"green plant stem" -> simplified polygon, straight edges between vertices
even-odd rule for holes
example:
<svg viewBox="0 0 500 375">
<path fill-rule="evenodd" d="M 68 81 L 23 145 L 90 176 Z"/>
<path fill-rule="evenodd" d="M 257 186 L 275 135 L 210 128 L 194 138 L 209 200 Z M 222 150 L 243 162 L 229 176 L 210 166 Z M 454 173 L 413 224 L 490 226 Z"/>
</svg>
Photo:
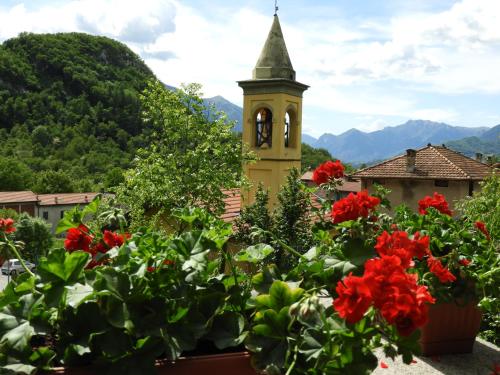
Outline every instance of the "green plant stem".
<svg viewBox="0 0 500 375">
<path fill-rule="evenodd" d="M 10 241 L 6 239 L 7 244 L 19 261 L 20 261 L 21 265 L 30 276 L 34 276 L 34 273 L 29 270 L 17 249 L 16 248 Z"/>
</svg>

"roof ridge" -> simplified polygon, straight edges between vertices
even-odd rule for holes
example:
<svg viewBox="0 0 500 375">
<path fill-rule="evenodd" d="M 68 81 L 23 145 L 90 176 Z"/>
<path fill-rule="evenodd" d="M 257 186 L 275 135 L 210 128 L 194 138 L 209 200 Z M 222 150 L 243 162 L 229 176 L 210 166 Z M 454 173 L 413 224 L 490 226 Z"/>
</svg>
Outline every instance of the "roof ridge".
<svg viewBox="0 0 500 375">
<path fill-rule="evenodd" d="M 471 178 L 471 176 L 449 159 L 449 158 L 442 154 L 440 150 L 435 146 L 431 146 L 433 145 L 427 147 L 432 148 L 441 156 L 441 157 L 457 170 L 463 174 L 467 178 Z M 444 148 L 447 150 L 448 150 L 448 148 Z"/>
</svg>

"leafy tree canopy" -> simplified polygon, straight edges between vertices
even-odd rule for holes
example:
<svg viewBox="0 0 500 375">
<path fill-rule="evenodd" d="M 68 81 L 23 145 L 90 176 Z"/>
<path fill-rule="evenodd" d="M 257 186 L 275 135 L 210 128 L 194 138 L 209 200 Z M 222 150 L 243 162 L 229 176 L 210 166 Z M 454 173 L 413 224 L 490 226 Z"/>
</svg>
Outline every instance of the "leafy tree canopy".
<svg viewBox="0 0 500 375">
<path fill-rule="evenodd" d="M 159 81 L 151 81 L 141 98 L 144 111 L 144 121 L 152 130 L 150 145 L 146 148 L 139 150 L 135 165 L 126 175 L 125 182 L 119 189 L 118 196 L 130 208 L 134 219 L 139 222 L 146 216 L 156 215 L 157 218 L 166 218 L 174 209 L 189 206 L 201 206 L 217 214 L 223 213 L 224 208 L 224 193 L 220 190 L 236 188 L 240 186 L 242 160 L 249 158 L 250 154 L 245 151 L 242 155 L 241 141 L 231 130 L 233 125 L 227 123 L 224 115 L 206 117 L 207 110 L 200 95 L 200 85 L 192 84 L 176 91 L 167 90 Z"/>
<path fill-rule="evenodd" d="M 78 33 L 38 34 L 21 33 L 18 37 L 6 41 L 0 45 L 0 164 L 0 173 L 9 174 L 8 179 L 0 175 L 0 190 L 15 190 L 30 189 L 41 192 L 49 189 L 39 185 L 38 173 L 63 170 L 71 179 L 73 188 L 77 190 L 95 190 L 119 181 L 118 175 L 110 176 L 109 171 L 114 168 L 129 168 L 137 148 L 146 144 L 147 134 L 144 130 L 140 116 L 141 108 L 139 94 L 146 86 L 147 80 L 155 77 L 150 70 L 136 54 L 123 44 L 108 38 Z"/>
</svg>

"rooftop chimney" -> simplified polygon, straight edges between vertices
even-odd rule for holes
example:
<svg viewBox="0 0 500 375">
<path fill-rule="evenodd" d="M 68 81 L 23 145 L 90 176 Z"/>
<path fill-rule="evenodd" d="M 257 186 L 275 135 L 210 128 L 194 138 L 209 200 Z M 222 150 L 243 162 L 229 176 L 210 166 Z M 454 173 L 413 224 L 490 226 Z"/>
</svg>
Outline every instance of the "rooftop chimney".
<svg viewBox="0 0 500 375">
<path fill-rule="evenodd" d="M 414 173 L 416 169 L 416 150 L 412 149 L 407 149 L 406 152 L 406 171 L 410 173 Z"/>
<path fill-rule="evenodd" d="M 483 156 L 483 154 L 478 152 L 475 155 L 477 161 L 482 162 Z"/>
</svg>

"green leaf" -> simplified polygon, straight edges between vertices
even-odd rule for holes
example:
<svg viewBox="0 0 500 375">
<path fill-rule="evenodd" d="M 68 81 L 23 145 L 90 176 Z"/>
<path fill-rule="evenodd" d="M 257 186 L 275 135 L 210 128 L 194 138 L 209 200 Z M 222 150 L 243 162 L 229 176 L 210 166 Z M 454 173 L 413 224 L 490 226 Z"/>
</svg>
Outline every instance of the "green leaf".
<svg viewBox="0 0 500 375">
<path fill-rule="evenodd" d="M 99 207 L 101 200 L 101 198 L 98 194 L 90 203 L 83 208 L 82 213 L 82 217 L 85 218 L 85 216 L 90 215 L 94 215 L 96 214 Z"/>
<path fill-rule="evenodd" d="M 81 210 L 77 206 L 70 210 L 65 212 L 63 218 L 59 222 L 56 228 L 55 234 L 59 234 L 68 230 L 69 229 L 78 227 L 82 223 L 83 219 L 83 215 Z"/>
<path fill-rule="evenodd" d="M 35 373 L 36 369 L 37 368 L 28 364 L 22 364 L 18 363 L 20 364 L 12 364 L 6 365 L 1 367 L 1 369 L 5 369 L 7 371 L 6 374 L 13 374 L 30 375 Z M 2 373 L 4 373 L 3 370 Z"/>
<path fill-rule="evenodd" d="M 345 244 L 343 248 L 343 252 L 350 262 L 356 266 L 363 266 L 368 259 L 372 258 L 376 255 L 374 249 L 370 246 L 366 246 L 362 239 L 349 239 Z"/>
<path fill-rule="evenodd" d="M 355 265 L 348 261 L 338 259 L 331 257 L 329 257 L 325 259 L 325 270 L 330 270 L 334 271 L 336 275 L 340 278 L 339 279 L 353 271 L 357 268 L 356 265 Z"/>
<path fill-rule="evenodd" d="M 30 340 L 34 333 L 34 329 L 29 322 L 25 321 L 24 322 L 4 333 L 0 340 L 0 347 L 5 348 L 10 348 L 18 352 L 22 352 L 31 351 L 31 347 L 29 344 Z"/>
<path fill-rule="evenodd" d="M 306 329 L 302 336 L 302 342 L 299 351 L 306 355 L 306 360 L 317 359 L 322 354 L 323 350 L 324 343 L 326 343 L 326 335 L 322 332 L 315 329 L 310 328 Z M 335 349 L 338 350 L 338 346 L 336 346 L 332 354 L 330 355 L 334 355 Z"/>
<path fill-rule="evenodd" d="M 223 349 L 240 345 L 248 333 L 243 331 L 245 325 L 243 316 L 240 314 L 232 312 L 226 312 L 221 315 L 219 315 L 214 319 L 211 331 L 207 336 L 208 339 L 212 340 L 218 349 Z"/>
<path fill-rule="evenodd" d="M 38 266 L 38 273 L 44 282 L 57 280 L 65 282 L 75 282 L 80 278 L 89 258 L 89 254 L 82 251 L 78 251 L 71 253 L 66 252 L 64 249 L 54 249 L 49 254 L 47 258 L 42 258 Z"/>
<path fill-rule="evenodd" d="M 262 293 L 269 293 L 269 290 L 272 284 L 275 280 L 279 279 L 279 273 L 275 265 L 271 265 L 264 268 L 261 273 L 259 273 L 253 276 L 252 281 L 253 286 L 257 292 Z"/>
<path fill-rule="evenodd" d="M 301 297 L 304 292 L 304 290 L 300 288 L 292 288 L 285 282 L 277 280 L 272 283 L 269 293 L 271 297 L 271 302 L 272 308 L 278 311 L 284 307 L 289 306 L 295 302 Z"/>
<path fill-rule="evenodd" d="M 235 260 L 237 261 L 255 263 L 259 263 L 261 262 L 274 252 L 274 249 L 269 245 L 261 243 L 257 245 L 249 247 L 241 251 L 235 255 Z"/>
<path fill-rule="evenodd" d="M 66 303 L 70 306 L 74 308 L 81 304 L 89 296 L 93 293 L 93 288 L 87 284 L 76 283 L 76 284 L 70 286 L 66 286 L 65 289 L 67 290 L 66 295 Z"/>
</svg>

